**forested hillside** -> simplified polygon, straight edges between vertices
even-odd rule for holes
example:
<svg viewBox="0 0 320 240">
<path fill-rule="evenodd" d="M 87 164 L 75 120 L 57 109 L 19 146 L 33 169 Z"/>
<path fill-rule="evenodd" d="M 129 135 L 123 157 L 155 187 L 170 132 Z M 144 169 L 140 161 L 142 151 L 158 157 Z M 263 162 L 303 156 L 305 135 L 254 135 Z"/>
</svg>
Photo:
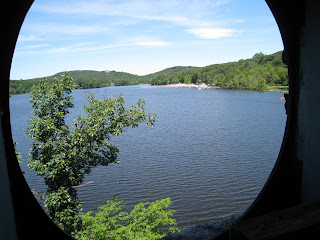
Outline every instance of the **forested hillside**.
<svg viewBox="0 0 320 240">
<path fill-rule="evenodd" d="M 97 88 L 110 86 L 131 85 L 146 83 L 140 76 L 128 73 L 123 72 L 109 71 L 103 71 L 81 70 L 77 70 L 75 71 L 70 71 L 69 74 L 74 80 L 78 87 L 78 88 L 82 89 Z M 36 79 L 22 80 L 10 80 L 10 94 L 14 94 L 29 93 L 32 86 L 39 83 L 42 78 L 34 78 Z M 50 83 L 54 78 L 59 77 L 64 73 L 61 72 L 54 75 L 46 77 Z"/>
<path fill-rule="evenodd" d="M 150 82 L 151 79 L 155 77 L 160 75 L 171 74 L 176 73 L 193 69 L 197 69 L 200 67 L 188 66 L 176 66 L 168 68 L 167 68 L 158 72 L 157 72 L 150 74 L 142 76 L 140 77 L 146 79 Z"/>
<path fill-rule="evenodd" d="M 235 89 L 266 90 L 268 86 L 288 86 L 288 75 L 287 66 L 282 61 L 282 51 L 280 51 L 270 55 L 265 55 L 261 53 L 257 53 L 250 59 L 227 63 L 210 65 L 205 67 L 186 70 L 175 73 L 175 72 L 155 76 L 149 81 L 153 85 L 159 85 L 181 83 L 200 83 L 200 82 L 225 88 Z"/>
<path fill-rule="evenodd" d="M 280 51 L 270 55 L 265 55 L 261 53 L 257 53 L 250 59 L 227 63 L 210 65 L 205 67 L 179 66 L 171 67 L 155 73 L 141 76 L 123 72 L 111 71 L 102 71 L 82 70 L 70 71 L 69 74 L 74 80 L 78 87 L 82 89 L 105 87 L 109 86 L 132 85 L 150 83 L 153 85 L 159 85 L 179 83 L 205 83 L 209 85 L 213 85 L 225 88 L 236 89 L 265 90 L 271 86 L 288 86 L 288 74 L 286 65 L 282 61 L 282 52 Z M 30 93 L 32 85 L 38 84 L 41 78 L 37 78 L 26 80 L 10 80 L 10 94 Z M 61 72 L 51 76 L 43 77 L 51 81 L 56 77 L 60 77 L 63 73 Z"/>
</svg>

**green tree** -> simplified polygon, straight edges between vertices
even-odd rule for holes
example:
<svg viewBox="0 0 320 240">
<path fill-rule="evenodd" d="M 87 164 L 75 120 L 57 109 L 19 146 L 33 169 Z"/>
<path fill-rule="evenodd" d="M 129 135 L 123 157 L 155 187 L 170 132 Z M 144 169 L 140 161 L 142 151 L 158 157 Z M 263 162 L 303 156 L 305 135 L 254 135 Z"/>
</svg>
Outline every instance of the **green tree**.
<svg viewBox="0 0 320 240">
<path fill-rule="evenodd" d="M 13 139 L 13 143 L 14 145 L 15 151 L 17 158 L 18 162 L 20 163 L 24 162 L 23 161 L 20 151 L 17 150 L 17 145 L 18 143 L 14 140 Z"/>
<path fill-rule="evenodd" d="M 257 61 L 258 64 L 261 64 L 263 62 L 264 58 L 265 55 L 261 52 L 259 53 L 254 54 L 253 58 L 256 62 Z"/>
<path fill-rule="evenodd" d="M 191 83 L 192 79 L 190 75 L 186 75 L 184 78 L 184 83 L 189 84 Z"/>
<path fill-rule="evenodd" d="M 175 219 L 170 218 L 173 214 L 174 211 L 168 208 L 171 203 L 170 198 L 165 198 L 167 199 L 158 200 L 150 204 L 149 202 L 142 202 L 136 205 L 130 213 L 122 211 L 124 204 L 116 199 L 105 201 L 103 206 L 99 207 L 99 211 L 92 216 L 93 212 L 90 211 L 83 215 L 83 224 L 81 228 L 74 236 L 79 239 L 94 239 L 92 240 L 117 239 L 121 240 L 128 239 L 139 239 L 152 240 L 161 238 L 171 233 L 178 231 Z"/>
<path fill-rule="evenodd" d="M 84 107 L 84 114 L 75 117 L 72 128 L 64 121 L 70 110 L 74 106 L 71 94 L 75 86 L 71 77 L 66 73 L 59 79 L 54 79 L 52 85 L 43 79 L 38 86 L 33 87 L 30 99 L 34 115 L 28 123 L 27 133 L 33 141 L 30 153 L 31 157 L 29 167 L 37 172 L 37 174 L 43 177 L 47 188 L 44 201 L 47 212 L 52 219 L 61 227 L 70 234 L 81 227 L 81 203 L 77 196 L 77 188 L 83 184 L 84 176 L 90 173 L 92 168 L 99 165 L 106 166 L 111 163 L 118 163 L 117 156 L 119 149 L 110 142 L 111 138 L 124 132 L 127 127 L 137 127 L 142 121 L 153 127 L 156 116 L 154 113 L 145 114 L 145 100 L 139 100 L 136 105 L 132 105 L 129 109 L 125 110 L 125 102 L 122 96 L 108 98 L 102 101 L 95 98 L 92 94 L 88 95 L 89 105 Z"/>
<path fill-rule="evenodd" d="M 266 90 L 266 83 L 265 79 L 260 78 L 258 83 L 258 87 L 257 85 L 256 90 L 262 91 Z"/>
</svg>

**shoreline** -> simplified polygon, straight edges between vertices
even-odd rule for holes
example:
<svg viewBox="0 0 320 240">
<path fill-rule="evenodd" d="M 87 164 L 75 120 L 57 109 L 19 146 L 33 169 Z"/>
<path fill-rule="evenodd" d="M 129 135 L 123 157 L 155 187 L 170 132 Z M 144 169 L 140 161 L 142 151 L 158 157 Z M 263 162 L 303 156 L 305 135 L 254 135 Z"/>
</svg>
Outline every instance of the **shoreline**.
<svg viewBox="0 0 320 240">
<path fill-rule="evenodd" d="M 189 83 L 191 84 L 181 83 L 177 83 L 179 84 L 175 84 L 159 85 L 153 85 L 143 87 L 146 88 L 165 87 L 173 87 L 177 88 L 182 87 L 194 88 L 198 88 L 199 90 L 204 89 L 221 89 L 221 87 L 213 86 L 208 85 L 203 83 L 204 84 L 197 84 Z"/>
<path fill-rule="evenodd" d="M 286 91 L 283 90 L 284 91 L 280 90 L 264 90 L 264 92 L 269 92 L 282 93 L 287 94 L 290 92 Z"/>
<path fill-rule="evenodd" d="M 198 90 L 207 89 L 228 89 L 230 88 L 225 88 L 216 86 L 208 85 L 204 83 L 202 84 L 198 84 L 188 83 L 190 84 L 182 83 L 178 83 L 176 84 L 156 85 L 141 86 L 143 87 L 141 88 L 152 88 L 163 87 L 178 88 L 183 87 L 194 88 L 198 88 Z M 288 93 L 288 90 L 280 89 L 282 88 L 272 87 L 267 87 L 267 89 L 260 92 L 273 92 Z M 20 93 L 12 94 L 11 97 L 16 96 L 14 95 L 31 94 L 26 92 L 24 93 Z M 242 89 L 229 89 L 231 90 L 242 90 L 255 91 L 257 90 Z M 74 90 L 88 89 L 92 89 L 90 88 L 78 88 Z M 135 86 L 133 85 L 118 85 L 121 86 Z M 102 88 L 107 88 L 112 86 L 105 86 L 103 87 L 99 87 Z M 140 85 L 145 85 L 143 84 L 137 84 Z M 118 86 L 113 86 L 116 87 Z"/>
<path fill-rule="evenodd" d="M 191 83 L 189 84 L 181 83 L 177 83 L 179 84 L 175 84 L 157 85 L 143 86 L 143 88 L 150 88 L 165 87 L 178 88 L 183 87 L 194 88 L 198 88 L 198 90 L 207 89 L 224 89 L 224 88 L 216 86 L 212 86 L 202 83 L 204 84 L 195 84 Z M 261 91 L 262 92 L 273 92 L 288 93 L 288 90 L 271 88 Z M 247 90 L 249 89 L 231 89 L 234 90 Z M 250 91 L 255 91 L 257 90 L 248 90 Z"/>
</svg>

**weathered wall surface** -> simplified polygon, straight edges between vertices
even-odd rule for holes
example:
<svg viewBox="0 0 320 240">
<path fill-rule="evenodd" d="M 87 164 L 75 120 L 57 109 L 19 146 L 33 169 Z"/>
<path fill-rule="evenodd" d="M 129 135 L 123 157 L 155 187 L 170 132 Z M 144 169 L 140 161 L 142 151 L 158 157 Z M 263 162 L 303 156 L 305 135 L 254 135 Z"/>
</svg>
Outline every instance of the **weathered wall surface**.
<svg viewBox="0 0 320 240">
<path fill-rule="evenodd" d="M 4 141 L 2 132 L 2 128 L 0 127 L 0 160 L 1 158 L 0 165 L 0 187 L 1 191 L 0 210 L 2 216 L 6 216 L 5 218 L 3 217 L 0 218 L 0 239 L 2 235 L 7 237 L 5 238 L 9 240 L 17 239 L 16 233 L 16 229 L 12 201 L 12 196 L 10 191 L 10 187 L 8 175 L 7 170 L 7 165 L 6 161 L 1 160 L 6 158 L 5 157 L 5 152 Z M 2 120 L 2 113 L 0 113 L 0 126 L 1 126 Z"/>
<path fill-rule="evenodd" d="M 300 73 L 301 77 L 300 84 L 300 91 L 298 111 L 298 156 L 303 163 L 302 178 L 302 202 L 320 200 L 320 30 L 320 17 L 319 13 L 320 5 L 320 1 L 317 0 L 307 1 L 305 12 L 306 11 L 305 23 L 301 31 L 300 58 Z"/>
</svg>

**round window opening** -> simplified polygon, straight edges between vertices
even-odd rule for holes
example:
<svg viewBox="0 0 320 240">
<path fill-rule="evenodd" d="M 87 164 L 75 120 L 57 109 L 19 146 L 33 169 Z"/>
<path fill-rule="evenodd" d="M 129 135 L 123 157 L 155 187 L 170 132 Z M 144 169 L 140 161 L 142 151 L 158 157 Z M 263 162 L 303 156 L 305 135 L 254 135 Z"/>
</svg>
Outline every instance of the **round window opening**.
<svg viewBox="0 0 320 240">
<path fill-rule="evenodd" d="M 286 121 L 283 94 L 288 88 L 288 77 L 287 68 L 282 61 L 283 44 L 275 21 L 265 1 L 254 1 L 244 4 L 239 1 L 202 1 L 196 2 L 174 1 L 126 1 L 122 2 L 72 1 L 67 5 L 62 1 L 36 1 L 32 6 L 21 29 L 12 63 L 10 86 L 10 104 L 12 133 L 22 160 L 20 164 L 30 188 L 43 207 L 61 228 L 77 237 L 87 234 L 85 227 L 90 217 L 95 218 L 95 214 L 80 215 L 89 211 L 98 212 L 98 207 L 103 205 L 108 210 L 113 211 L 113 220 L 123 227 L 130 225 L 121 221 L 139 216 L 147 218 L 153 214 L 159 218 L 164 215 L 176 220 L 176 224 L 162 219 L 160 229 L 166 234 L 198 224 L 235 218 L 243 213 L 252 203 L 263 187 L 276 161 L 282 140 Z M 152 206 L 158 211 L 152 213 Z M 137 205 L 141 202 L 150 203 Z"/>
</svg>

